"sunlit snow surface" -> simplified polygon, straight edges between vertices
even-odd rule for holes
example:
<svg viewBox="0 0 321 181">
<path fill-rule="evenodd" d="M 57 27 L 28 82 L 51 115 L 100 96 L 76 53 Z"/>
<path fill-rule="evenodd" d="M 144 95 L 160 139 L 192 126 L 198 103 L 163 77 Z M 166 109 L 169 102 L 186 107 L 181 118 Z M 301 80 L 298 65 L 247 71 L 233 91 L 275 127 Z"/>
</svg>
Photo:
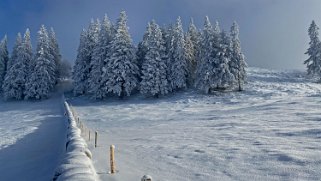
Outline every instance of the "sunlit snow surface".
<svg viewBox="0 0 321 181">
<path fill-rule="evenodd" d="M 90 101 L 86 98 L 73 98 L 69 100 L 75 107 L 80 117 L 88 127 L 99 132 L 99 147 L 94 149 L 91 141 L 89 145 L 93 152 L 94 164 L 102 180 L 112 180 L 125 181 L 138 180 L 145 174 L 151 175 L 155 181 L 236 180 L 320 180 L 321 174 L 321 85 L 313 83 L 305 78 L 304 72 L 280 72 L 254 68 L 249 68 L 248 84 L 243 92 L 226 93 L 215 95 L 203 95 L 196 91 L 181 92 L 157 99 L 147 98 L 136 96 L 123 100 L 111 98 L 103 102 Z M 116 144 L 116 164 L 119 172 L 113 176 L 107 174 L 108 168 L 108 150 L 110 144 Z"/>
</svg>

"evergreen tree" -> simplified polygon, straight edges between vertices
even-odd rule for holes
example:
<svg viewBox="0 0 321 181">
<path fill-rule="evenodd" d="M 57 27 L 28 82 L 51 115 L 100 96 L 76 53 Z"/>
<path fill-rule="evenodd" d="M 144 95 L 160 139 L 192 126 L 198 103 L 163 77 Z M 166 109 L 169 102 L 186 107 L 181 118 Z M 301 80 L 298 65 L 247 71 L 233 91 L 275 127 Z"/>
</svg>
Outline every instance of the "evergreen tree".
<svg viewBox="0 0 321 181">
<path fill-rule="evenodd" d="M 139 72 L 139 70 L 137 65 L 137 61 L 135 53 L 135 49 L 132 43 L 132 41 L 128 31 L 127 22 L 127 17 L 124 11 L 120 13 L 120 16 L 117 22 L 117 30 L 115 35 L 111 43 L 109 56 L 108 57 L 109 61 L 108 62 L 108 68 L 104 77 L 107 76 L 108 78 L 106 85 L 108 87 L 108 91 L 122 97 L 125 95 L 130 96 L 132 90 L 139 84 L 137 79 Z"/>
<path fill-rule="evenodd" d="M 23 39 L 22 41 L 22 37 L 20 33 L 18 33 L 16 39 L 15 44 L 14 44 L 12 53 L 11 54 L 11 58 L 10 56 L 7 66 L 8 71 L 12 65 L 13 65 L 15 60 L 17 59 L 17 55 L 19 46 L 21 46 Z"/>
<path fill-rule="evenodd" d="M 243 90 L 243 86 L 246 79 L 246 69 L 247 65 L 245 61 L 245 57 L 241 49 L 241 43 L 239 37 L 239 28 L 237 23 L 235 22 L 234 22 L 231 28 L 230 36 L 231 38 L 231 59 L 229 64 L 230 70 L 230 71 L 233 75 L 236 83 L 238 85 L 238 89 L 239 91 Z"/>
<path fill-rule="evenodd" d="M 24 60 L 25 60 L 24 56 L 26 55 L 24 42 L 22 42 L 22 38 L 20 33 L 18 33 L 17 38 L 17 40 L 14 47 L 14 56 L 11 57 L 11 64 L 5 76 L 4 82 L 2 88 L 3 86 L 3 95 L 5 100 L 11 99 L 15 99 L 19 100 L 23 99 L 24 95 L 26 81 L 28 72 L 26 71 L 28 70 L 27 66 L 28 66 Z"/>
<path fill-rule="evenodd" d="M 164 45 L 165 43 L 162 36 L 162 33 L 158 25 L 153 21 L 148 25 L 145 35 L 144 46 L 146 46 L 146 50 L 145 55 L 142 66 L 142 80 L 140 84 L 140 92 L 145 95 L 150 95 L 158 97 L 160 95 L 164 95 L 168 93 L 168 88 L 167 74 L 166 69 L 167 71 L 166 61 L 167 59 Z"/>
<path fill-rule="evenodd" d="M 74 67 L 73 72 L 73 79 L 74 91 L 73 89 L 74 95 L 80 95 L 85 94 L 87 85 L 86 84 L 88 77 L 89 74 L 88 73 L 87 66 L 88 68 L 87 61 L 87 52 L 88 52 L 86 48 L 87 34 L 88 34 L 87 30 L 84 29 L 81 34 L 80 37 L 80 41 L 77 52 L 77 56 Z"/>
<path fill-rule="evenodd" d="M 307 66 L 308 75 L 321 77 L 321 45 L 318 32 L 319 28 L 316 24 L 315 21 L 312 21 L 308 31 L 309 32 L 310 42 L 309 44 L 310 46 L 306 53 L 309 57 L 307 60 L 305 60 L 304 64 L 308 65 Z"/>
<path fill-rule="evenodd" d="M 101 29 L 99 33 L 98 40 L 94 49 L 93 56 L 91 64 L 92 64 L 92 70 L 89 78 L 90 78 L 89 84 L 90 88 L 90 91 L 89 91 L 92 95 L 94 99 L 101 99 L 107 96 L 107 89 L 103 81 L 103 72 L 107 67 L 107 63 L 104 61 L 108 61 L 107 57 L 109 50 L 110 43 L 112 39 L 113 35 L 112 25 L 107 15 L 105 15 L 103 22 L 101 26 Z"/>
<path fill-rule="evenodd" d="M 167 75 L 168 87 L 168 91 L 171 92 L 173 91 L 171 84 L 171 66 L 172 62 L 170 57 L 171 57 L 172 46 L 172 42 L 173 36 L 174 27 L 171 23 L 169 26 L 161 28 L 162 34 L 163 39 L 165 43 L 164 46 L 165 46 L 165 50 L 166 58 L 165 56 L 166 61 L 167 71 L 166 69 Z"/>
<path fill-rule="evenodd" d="M 198 31 L 195 25 L 194 24 L 193 19 L 191 19 L 187 34 L 185 36 L 185 53 L 186 59 L 188 66 L 188 84 L 191 88 L 194 85 L 196 76 L 196 72 L 197 64 L 199 57 L 200 50 L 199 46 L 200 40 L 200 36 Z"/>
<path fill-rule="evenodd" d="M 26 86 L 25 95 L 25 99 L 38 99 L 36 100 L 48 98 L 50 92 L 53 88 L 56 82 L 56 67 L 54 57 L 52 53 L 52 50 L 48 33 L 44 25 L 43 24 L 38 32 L 38 35 L 36 53 L 34 61 L 32 65 L 32 71 L 27 81 Z"/>
<path fill-rule="evenodd" d="M 147 41 L 150 35 L 150 30 L 151 32 L 150 27 L 151 29 L 149 22 L 148 25 L 146 29 L 145 34 L 143 36 L 143 40 L 138 44 L 136 56 L 137 56 L 138 67 L 141 69 L 142 67 L 142 65 L 144 61 L 147 50 L 148 52 Z"/>
<path fill-rule="evenodd" d="M 21 71 L 26 73 L 25 78 L 26 76 L 26 82 L 31 73 L 32 72 L 34 67 L 32 66 L 34 65 L 33 58 L 33 50 L 31 40 L 30 30 L 28 29 L 27 29 L 24 35 L 23 46 L 24 51 L 22 52 L 24 53 L 23 57 L 24 57 L 23 59 L 26 69 L 27 70 Z"/>
<path fill-rule="evenodd" d="M 7 44 L 7 36 L 6 36 L 1 40 L 0 45 L 0 88 L 2 87 L 6 72 L 7 72 L 7 65 L 9 58 Z M 0 91 L 1 93 L 1 88 Z"/>
<path fill-rule="evenodd" d="M 224 89 L 228 87 L 228 82 L 230 82 L 231 76 L 228 65 L 228 60 L 225 54 L 224 48 L 222 48 L 222 44 L 221 33 L 218 22 L 216 24 L 214 28 L 212 26 L 210 22 L 208 17 L 206 17 L 202 37 L 202 48 L 201 61 L 197 68 L 197 74 L 196 87 L 201 90 L 202 90 L 206 93 L 208 93 L 212 90 Z"/>
<path fill-rule="evenodd" d="M 57 79 L 61 77 L 59 73 L 59 70 L 62 62 L 61 61 L 61 56 L 59 47 L 55 32 L 53 28 L 51 28 L 49 34 L 50 51 L 50 53 L 52 56 L 54 60 L 55 68 L 55 78 L 56 78 L 55 82 L 57 83 Z"/>
<path fill-rule="evenodd" d="M 170 72 L 171 86 L 173 90 L 187 87 L 187 63 L 185 57 L 185 45 L 184 34 L 182 24 L 180 17 L 179 17 L 176 22 L 175 26 L 173 30 L 173 34 L 171 42 L 170 59 L 171 63 L 170 68 Z"/>
<path fill-rule="evenodd" d="M 39 51 L 36 55 L 35 64 L 34 69 L 27 83 L 28 90 L 26 91 L 26 95 L 25 99 L 37 99 L 35 100 L 45 99 L 49 97 L 49 95 L 52 85 L 52 77 L 51 77 L 49 68 L 52 60 L 49 60 L 43 47 L 41 47 Z"/>
</svg>

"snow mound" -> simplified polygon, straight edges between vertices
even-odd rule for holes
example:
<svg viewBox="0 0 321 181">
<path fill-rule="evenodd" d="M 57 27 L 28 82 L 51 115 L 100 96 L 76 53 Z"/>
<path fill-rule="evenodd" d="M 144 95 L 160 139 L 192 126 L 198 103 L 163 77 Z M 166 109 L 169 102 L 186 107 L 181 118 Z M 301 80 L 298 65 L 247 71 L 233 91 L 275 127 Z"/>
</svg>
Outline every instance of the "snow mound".
<svg viewBox="0 0 321 181">
<path fill-rule="evenodd" d="M 60 165 L 56 169 L 54 176 L 53 181 L 97 181 L 97 176 L 91 160 L 92 154 L 88 148 L 87 144 L 81 136 L 81 130 L 77 126 L 74 116 L 67 102 L 64 102 L 68 124 L 67 136 L 66 145 L 66 153 Z"/>
</svg>

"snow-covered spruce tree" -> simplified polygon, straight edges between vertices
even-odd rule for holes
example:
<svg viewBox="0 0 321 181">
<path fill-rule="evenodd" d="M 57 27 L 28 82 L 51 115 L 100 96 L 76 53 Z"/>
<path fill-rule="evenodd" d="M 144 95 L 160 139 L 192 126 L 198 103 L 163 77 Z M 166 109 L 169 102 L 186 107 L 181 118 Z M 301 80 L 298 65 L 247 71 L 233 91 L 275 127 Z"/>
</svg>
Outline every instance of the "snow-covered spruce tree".
<svg viewBox="0 0 321 181">
<path fill-rule="evenodd" d="M 26 82 L 27 84 L 29 73 L 30 75 L 29 68 L 32 58 L 32 48 L 30 38 L 30 33 L 28 29 L 27 30 L 24 36 L 24 40 L 22 40 L 20 33 L 18 34 L 17 39 L 14 50 L 15 52 L 14 57 L 11 58 L 12 64 L 9 68 L 6 74 L 3 86 L 4 97 L 6 100 L 11 99 L 15 99 L 20 100 L 24 98 L 24 94 L 26 90 Z M 30 50 L 31 47 L 31 52 Z"/>
<path fill-rule="evenodd" d="M 234 22 L 231 28 L 230 34 L 231 42 L 231 56 L 229 64 L 230 70 L 234 77 L 234 81 L 235 81 L 234 85 L 237 85 L 239 91 L 241 91 L 243 90 L 243 86 L 245 82 L 246 78 L 246 69 L 247 65 L 245 61 L 245 57 L 241 49 L 241 43 L 239 37 L 239 28 L 237 23 L 235 22 Z"/>
<path fill-rule="evenodd" d="M 22 37 L 20 33 L 19 32 L 16 38 L 15 45 L 14 43 L 13 49 L 11 55 L 7 64 L 7 70 L 9 70 L 11 66 L 17 58 L 17 55 L 19 46 L 21 46 L 23 39 L 22 41 Z"/>
<path fill-rule="evenodd" d="M 147 51 L 144 58 L 142 66 L 142 80 L 140 84 L 140 92 L 145 95 L 149 96 L 150 95 L 157 97 L 160 95 L 164 95 L 168 93 L 168 88 L 167 74 L 166 70 L 167 70 L 166 62 L 167 58 L 164 45 L 165 43 L 162 36 L 162 33 L 158 25 L 153 21 L 148 25 L 145 35 L 145 46 L 147 47 Z"/>
<path fill-rule="evenodd" d="M 164 45 L 165 47 L 166 61 L 167 71 L 166 69 L 167 75 L 168 87 L 168 91 L 171 92 L 173 91 L 171 84 L 171 64 L 172 62 L 170 58 L 171 54 L 172 46 L 172 40 L 174 27 L 173 24 L 170 24 L 170 25 L 162 27 L 161 30 L 163 39 L 165 43 Z"/>
<path fill-rule="evenodd" d="M 316 24 L 315 21 L 312 21 L 308 31 L 309 32 L 310 42 L 309 44 L 310 46 L 305 54 L 306 54 L 310 57 L 306 60 L 305 60 L 304 64 L 308 65 L 307 66 L 308 75 L 315 76 L 321 78 L 321 45 L 318 32 L 319 28 Z"/>
<path fill-rule="evenodd" d="M 137 64 L 137 60 L 135 52 L 135 47 L 133 46 L 131 38 L 128 31 L 127 22 L 127 17 L 124 11 L 120 13 L 120 16 L 117 22 L 117 30 L 115 35 L 111 43 L 110 50 L 108 58 L 108 68 L 104 77 L 107 76 L 108 78 L 106 84 L 108 88 L 108 92 L 114 93 L 115 94 L 122 98 L 125 94 L 130 97 L 131 92 L 137 87 L 138 83 L 138 78 L 139 70 Z"/>
<path fill-rule="evenodd" d="M 188 69 L 187 64 L 185 57 L 185 45 L 184 34 L 182 24 L 180 17 L 179 17 L 176 22 L 173 32 L 171 43 L 171 47 L 170 54 L 169 59 L 170 57 L 170 79 L 171 79 L 170 83 L 173 90 L 175 90 L 188 87 L 187 86 L 187 73 Z"/>
<path fill-rule="evenodd" d="M 55 65 L 55 75 L 56 79 L 55 81 L 57 84 L 57 79 L 61 78 L 60 73 L 59 75 L 59 71 L 61 64 L 61 56 L 59 47 L 55 32 L 53 28 L 51 28 L 49 34 L 50 51 L 50 53 L 53 57 Z"/>
<path fill-rule="evenodd" d="M 107 15 L 106 14 L 102 23 L 98 38 L 98 41 L 95 46 L 94 49 L 92 60 L 91 65 L 92 63 L 92 68 L 89 79 L 90 79 L 89 84 L 90 89 L 89 91 L 94 99 L 101 99 L 107 96 L 107 89 L 105 85 L 105 82 L 103 82 L 103 70 L 107 70 L 107 64 L 106 62 L 108 61 L 107 57 L 109 50 L 110 43 L 113 37 L 113 34 L 112 25 Z"/>
<path fill-rule="evenodd" d="M 25 99 L 38 99 L 36 100 L 48 98 L 51 90 L 53 90 L 54 86 L 56 83 L 56 69 L 54 57 L 51 53 L 50 41 L 49 39 L 48 32 L 43 24 L 38 32 L 38 35 L 36 53 L 33 63 L 32 67 L 32 71 L 30 75 L 26 84 Z"/>
<path fill-rule="evenodd" d="M 52 84 L 51 80 L 52 78 L 48 69 L 50 68 L 51 60 L 48 59 L 48 55 L 45 54 L 49 52 L 44 52 L 44 48 L 41 47 L 39 51 L 36 54 L 35 58 L 35 63 L 33 71 L 29 79 L 28 78 L 27 86 L 28 90 L 26 92 L 25 99 L 34 99 L 39 100 L 48 98 L 51 90 Z"/>
<path fill-rule="evenodd" d="M 100 30 L 100 24 L 99 20 L 96 21 L 92 20 L 88 28 L 88 30 L 84 30 L 81 34 L 77 57 L 74 67 L 73 77 L 74 83 L 74 95 L 80 95 L 88 93 L 90 88 L 90 76 L 92 69 L 92 61 L 94 50 L 98 41 L 98 37 Z"/>
<path fill-rule="evenodd" d="M 1 87 L 2 87 L 6 72 L 7 72 L 7 65 L 9 58 L 8 50 L 7 45 L 7 36 L 6 36 L 1 40 L 0 45 L 0 93 L 1 91 Z"/>
<path fill-rule="evenodd" d="M 145 32 L 143 36 L 143 40 L 142 41 L 138 43 L 136 55 L 137 57 L 138 66 L 140 70 L 141 70 L 143 62 L 144 62 L 145 57 L 147 50 L 148 52 L 147 41 L 150 35 L 150 30 L 151 32 L 150 27 L 151 29 L 149 22 Z"/>
<path fill-rule="evenodd" d="M 88 34 L 87 30 L 83 29 L 81 34 L 80 37 L 80 41 L 77 52 L 77 56 L 73 70 L 73 76 L 72 74 L 73 80 L 73 84 L 74 90 L 73 88 L 74 95 L 80 95 L 85 94 L 86 89 L 87 85 L 86 85 L 89 74 L 87 70 L 88 65 L 87 64 L 87 52 L 88 52 L 86 48 L 87 38 L 87 34 Z"/>
<path fill-rule="evenodd" d="M 199 32 L 194 24 L 193 19 L 191 19 L 188 31 L 185 36 L 185 56 L 188 66 L 188 86 L 190 87 L 194 86 L 196 73 L 197 63 L 199 58 L 199 54 L 200 48 L 199 49 L 200 37 Z"/>
<path fill-rule="evenodd" d="M 26 82 L 27 80 L 31 74 L 31 73 L 33 70 L 34 61 L 33 60 L 33 50 L 31 40 L 30 30 L 28 29 L 27 29 L 24 35 L 23 45 L 24 51 L 24 58 L 23 60 L 26 65 L 26 71 L 25 69 L 26 75 Z"/>
<path fill-rule="evenodd" d="M 227 88 L 231 77 L 231 73 L 229 71 L 228 65 L 228 61 L 225 55 L 224 49 L 222 48 L 221 33 L 218 23 L 217 22 L 214 28 L 213 28 L 210 22 L 208 17 L 206 17 L 202 37 L 202 49 L 201 60 L 197 67 L 197 72 L 196 87 L 208 94 L 212 90 L 218 90 Z"/>
</svg>

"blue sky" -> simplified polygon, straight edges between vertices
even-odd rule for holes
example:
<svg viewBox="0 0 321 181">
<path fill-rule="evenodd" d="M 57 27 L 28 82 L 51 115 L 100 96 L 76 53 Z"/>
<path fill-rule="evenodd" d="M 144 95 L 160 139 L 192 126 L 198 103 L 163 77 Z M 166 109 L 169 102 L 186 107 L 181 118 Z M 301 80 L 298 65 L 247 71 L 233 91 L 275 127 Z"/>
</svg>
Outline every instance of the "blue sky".
<svg viewBox="0 0 321 181">
<path fill-rule="evenodd" d="M 36 38 L 36 33 L 42 23 L 49 27 L 54 27 L 60 44 L 62 55 L 70 61 L 74 61 L 79 40 L 79 36 L 81 29 L 87 26 L 91 18 L 102 18 L 106 12 L 112 20 L 115 21 L 120 11 L 125 9 L 129 18 L 128 23 L 132 37 L 136 43 L 141 39 L 148 21 L 155 19 L 159 25 L 174 22 L 177 17 L 181 16 L 185 26 L 187 27 L 190 17 L 193 17 L 197 26 L 201 29 L 203 24 L 204 16 L 208 15 L 213 22 L 217 20 L 220 22 L 222 28 L 228 30 L 234 19 L 240 24 L 242 46 L 249 65 L 254 66 L 279 69 L 304 69 L 302 62 L 306 57 L 304 54 L 308 45 L 308 40 L 307 29 L 313 18 L 321 26 L 321 0 L 0 0 L 0 36 L 8 35 L 10 51 L 16 36 L 18 32 L 24 32 L 26 28 L 30 28 L 34 43 Z"/>
</svg>

